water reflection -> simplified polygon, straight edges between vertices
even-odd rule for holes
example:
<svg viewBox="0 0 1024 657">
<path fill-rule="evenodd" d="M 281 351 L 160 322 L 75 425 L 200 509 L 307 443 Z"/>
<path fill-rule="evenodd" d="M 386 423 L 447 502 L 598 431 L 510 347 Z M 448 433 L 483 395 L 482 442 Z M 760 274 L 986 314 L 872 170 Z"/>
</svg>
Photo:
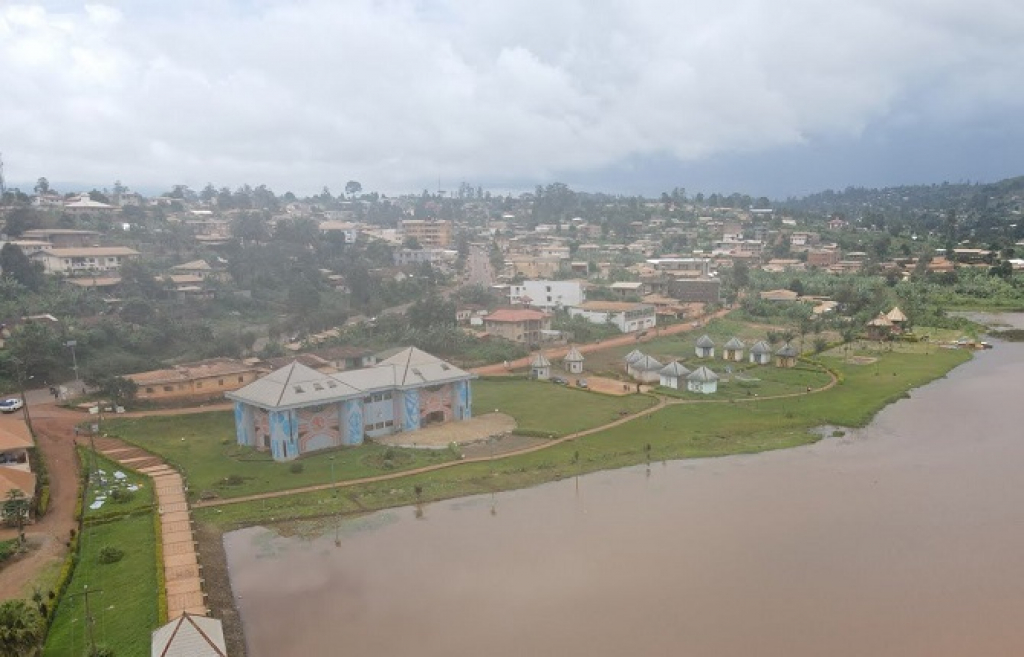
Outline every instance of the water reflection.
<svg viewBox="0 0 1024 657">
<path fill-rule="evenodd" d="M 226 536 L 234 589 L 246 604 L 241 610 L 251 657 L 302 655 L 625 655 L 943 656 L 1024 654 L 1024 628 L 1017 617 L 1024 606 L 1024 489 L 1018 484 L 1024 461 L 1019 394 L 1024 345 L 1001 345 L 882 413 L 870 427 L 803 448 L 758 455 L 666 463 L 591 475 L 501 495 L 501 514 L 495 494 L 431 504 L 427 523 L 404 511 L 375 514 L 337 524 L 342 550 L 322 548 L 333 536 L 301 540 L 256 527 Z"/>
</svg>

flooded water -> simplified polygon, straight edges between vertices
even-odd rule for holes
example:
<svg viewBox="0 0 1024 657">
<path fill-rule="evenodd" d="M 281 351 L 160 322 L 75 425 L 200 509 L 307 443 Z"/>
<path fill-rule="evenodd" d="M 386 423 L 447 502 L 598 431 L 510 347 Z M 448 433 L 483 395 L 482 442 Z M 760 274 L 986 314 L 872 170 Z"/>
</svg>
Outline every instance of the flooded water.
<svg viewBox="0 0 1024 657">
<path fill-rule="evenodd" d="M 283 538 L 264 527 L 229 533 L 225 542 L 251 657 L 340 655 L 385 656 L 663 655 L 726 656 L 944 656 L 1024 654 L 1024 461 L 1023 344 L 1002 344 L 880 414 L 868 429 L 806 447 L 767 454 L 667 463 L 597 474 L 520 491 L 432 504 L 419 520 L 408 507 L 342 522 L 320 539 Z"/>
</svg>

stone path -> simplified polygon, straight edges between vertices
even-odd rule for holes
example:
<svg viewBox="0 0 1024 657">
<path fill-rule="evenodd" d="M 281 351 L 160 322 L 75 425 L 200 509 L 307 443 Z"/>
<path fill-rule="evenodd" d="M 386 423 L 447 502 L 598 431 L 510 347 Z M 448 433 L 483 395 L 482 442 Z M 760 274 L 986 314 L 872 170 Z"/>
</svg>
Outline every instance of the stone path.
<svg viewBox="0 0 1024 657">
<path fill-rule="evenodd" d="M 180 473 L 158 457 L 140 448 L 132 446 L 116 438 L 103 437 L 92 440 L 97 451 L 122 465 L 147 475 L 152 479 L 156 495 L 161 527 L 161 538 L 168 613 L 169 621 L 178 618 L 185 612 L 198 615 L 208 615 L 208 610 L 203 592 L 201 572 L 184 481 Z"/>
</svg>

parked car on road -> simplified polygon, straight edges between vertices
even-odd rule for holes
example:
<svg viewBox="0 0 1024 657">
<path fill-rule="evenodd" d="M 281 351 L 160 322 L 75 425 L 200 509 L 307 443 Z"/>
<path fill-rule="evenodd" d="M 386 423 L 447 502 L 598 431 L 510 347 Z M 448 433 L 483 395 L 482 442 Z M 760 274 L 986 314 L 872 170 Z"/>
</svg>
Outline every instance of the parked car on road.
<svg viewBox="0 0 1024 657">
<path fill-rule="evenodd" d="M 556 376 L 550 379 L 552 383 L 563 385 L 568 385 L 569 381 L 565 378 Z"/>
<path fill-rule="evenodd" d="M 24 404 L 22 400 L 18 398 L 7 398 L 0 402 L 0 412 L 5 413 L 12 413 L 22 409 Z"/>
<path fill-rule="evenodd" d="M 581 378 L 576 380 L 576 386 L 580 388 L 584 388 L 584 389 L 588 388 L 588 384 L 586 379 Z"/>
</svg>

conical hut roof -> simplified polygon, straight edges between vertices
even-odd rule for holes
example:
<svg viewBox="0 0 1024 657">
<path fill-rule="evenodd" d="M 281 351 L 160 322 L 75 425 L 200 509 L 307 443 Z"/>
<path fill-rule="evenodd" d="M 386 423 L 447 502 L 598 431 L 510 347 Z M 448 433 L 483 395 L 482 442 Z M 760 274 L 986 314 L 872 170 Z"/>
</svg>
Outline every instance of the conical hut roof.
<svg viewBox="0 0 1024 657">
<path fill-rule="evenodd" d="M 580 351 L 579 351 L 574 344 L 564 358 L 564 362 L 583 362 L 584 358 Z"/>
<path fill-rule="evenodd" d="M 776 355 L 781 357 L 788 358 L 794 358 L 798 356 L 798 350 L 789 343 L 785 343 L 776 353 Z"/>
<path fill-rule="evenodd" d="M 551 365 L 550 361 L 546 358 L 542 352 L 539 352 L 534 358 L 531 362 L 530 366 L 534 368 L 543 367 L 550 367 Z"/>
<path fill-rule="evenodd" d="M 745 349 L 745 343 L 736 337 L 732 337 L 732 338 L 724 344 L 724 349 L 733 350 L 741 350 Z"/>
<path fill-rule="evenodd" d="M 868 324 L 869 326 L 884 327 L 891 327 L 893 323 L 889 319 L 884 313 L 880 313 L 875 319 L 871 320 Z"/>
<path fill-rule="evenodd" d="M 701 366 L 692 372 L 686 377 L 688 381 L 707 382 L 717 381 L 720 377 L 705 366 Z"/>
<path fill-rule="evenodd" d="M 684 377 L 690 374 L 691 371 L 683 365 L 677 361 L 673 361 L 661 369 L 658 374 L 671 377 Z"/>
<path fill-rule="evenodd" d="M 714 341 L 706 334 L 699 338 L 696 342 L 696 347 L 703 348 L 713 348 L 715 345 Z"/>
<path fill-rule="evenodd" d="M 902 322 L 906 322 L 907 318 L 897 305 L 897 307 L 895 307 L 886 314 L 887 319 L 891 322 L 896 323 Z"/>
<path fill-rule="evenodd" d="M 757 355 L 764 354 L 769 354 L 773 351 L 770 346 L 767 342 L 762 340 L 763 341 L 758 341 L 752 346 L 750 350 L 753 354 Z"/>
<path fill-rule="evenodd" d="M 642 358 L 632 363 L 633 369 L 641 371 L 660 371 L 664 365 L 650 356 L 643 356 Z"/>
<path fill-rule="evenodd" d="M 632 364 L 646 355 L 640 351 L 635 349 L 625 356 L 625 362 L 628 364 Z"/>
</svg>

